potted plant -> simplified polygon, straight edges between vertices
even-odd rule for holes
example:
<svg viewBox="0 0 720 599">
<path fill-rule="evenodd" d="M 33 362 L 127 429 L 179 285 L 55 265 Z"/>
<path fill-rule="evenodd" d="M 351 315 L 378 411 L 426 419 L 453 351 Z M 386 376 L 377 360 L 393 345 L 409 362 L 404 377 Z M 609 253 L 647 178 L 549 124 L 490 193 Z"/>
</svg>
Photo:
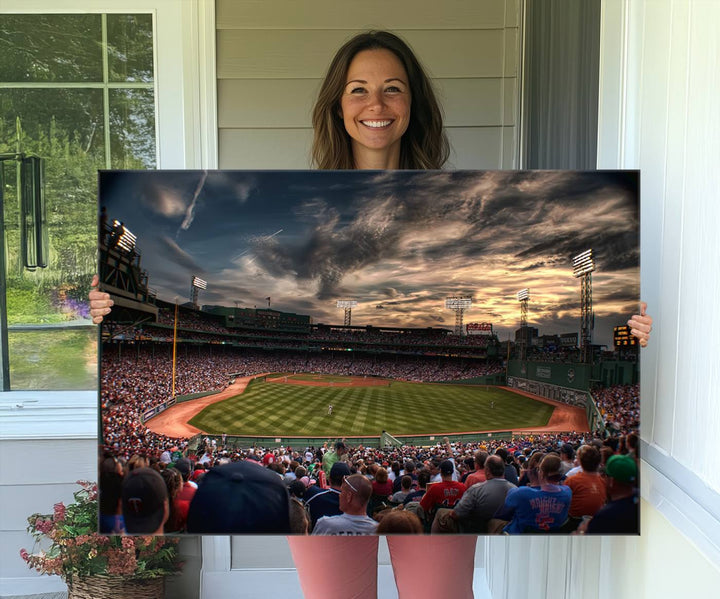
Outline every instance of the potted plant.
<svg viewBox="0 0 720 599">
<path fill-rule="evenodd" d="M 62 503 L 55 504 L 53 514 L 33 514 L 29 517 L 27 530 L 36 540 L 31 554 L 23 548 L 19 553 L 27 564 L 42 574 L 61 576 L 68 586 L 68 599 L 101 599 L 106 597 L 116 599 L 163 599 L 165 576 L 180 572 L 182 565 L 178 560 L 177 538 L 160 536 L 107 536 L 98 534 L 98 517 L 97 484 L 85 481 L 77 481 L 81 488 L 73 494 L 76 501 L 66 506 Z"/>
</svg>

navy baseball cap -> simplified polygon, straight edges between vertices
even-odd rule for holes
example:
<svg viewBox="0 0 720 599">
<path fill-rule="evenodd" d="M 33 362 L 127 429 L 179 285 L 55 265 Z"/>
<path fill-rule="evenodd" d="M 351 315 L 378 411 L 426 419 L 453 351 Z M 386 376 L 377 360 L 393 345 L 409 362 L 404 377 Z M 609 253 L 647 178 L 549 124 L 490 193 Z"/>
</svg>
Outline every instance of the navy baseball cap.
<svg viewBox="0 0 720 599">
<path fill-rule="evenodd" d="M 274 472 L 245 461 L 241 461 L 218 466 L 208 471 L 200 482 L 197 490 L 190 504 L 187 523 L 187 532 L 195 534 L 268 534 L 277 533 L 286 534 L 290 533 L 289 516 L 289 496 L 288 491 L 281 478 Z"/>
<path fill-rule="evenodd" d="M 122 484 L 122 509 L 126 530 L 130 534 L 152 534 L 162 525 L 165 518 L 165 509 L 164 504 L 168 497 L 167 487 L 161 475 L 152 468 L 139 468 L 130 472 Z"/>
</svg>

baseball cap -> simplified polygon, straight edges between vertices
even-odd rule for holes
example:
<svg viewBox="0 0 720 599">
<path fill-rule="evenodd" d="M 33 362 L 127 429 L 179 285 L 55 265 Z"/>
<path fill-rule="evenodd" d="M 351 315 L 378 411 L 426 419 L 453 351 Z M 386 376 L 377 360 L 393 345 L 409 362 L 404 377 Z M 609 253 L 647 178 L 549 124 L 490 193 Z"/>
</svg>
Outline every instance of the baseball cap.
<svg viewBox="0 0 720 599">
<path fill-rule="evenodd" d="M 444 460 L 440 465 L 440 471 L 442 475 L 448 475 L 453 473 L 454 471 L 454 466 L 453 462 L 449 460 Z"/>
<path fill-rule="evenodd" d="M 165 516 L 164 502 L 168 499 L 167 487 L 161 475 L 153 469 L 144 467 L 136 469 L 130 472 L 123 482 L 122 487 L 122 508 L 126 531 L 131 534 L 147 534 L 154 533 L 163 523 Z"/>
<path fill-rule="evenodd" d="M 201 481 L 190 505 L 186 529 L 191 533 L 226 534 L 247 533 L 265 534 L 289 532 L 289 497 L 287 489 L 276 473 L 246 461 L 239 461 L 215 467 L 206 473 Z"/>
<path fill-rule="evenodd" d="M 637 478 L 637 465 L 634 459 L 629 455 L 612 455 L 607 461 L 605 467 L 605 474 L 610 477 L 620 482 L 629 483 L 634 483 Z"/>
<path fill-rule="evenodd" d="M 342 482 L 343 477 L 351 474 L 349 466 L 344 462 L 335 462 L 331 468 L 329 477 L 331 482 L 335 482 L 338 483 Z"/>
</svg>

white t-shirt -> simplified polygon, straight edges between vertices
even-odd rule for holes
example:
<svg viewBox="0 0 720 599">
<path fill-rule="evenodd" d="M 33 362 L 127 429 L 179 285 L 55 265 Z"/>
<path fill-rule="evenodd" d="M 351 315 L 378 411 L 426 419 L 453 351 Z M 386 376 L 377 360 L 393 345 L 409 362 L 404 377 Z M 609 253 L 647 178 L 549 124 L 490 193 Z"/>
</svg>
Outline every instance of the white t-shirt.
<svg viewBox="0 0 720 599">
<path fill-rule="evenodd" d="M 343 514 L 334 516 L 324 516 L 318 520 L 313 530 L 312 535 L 338 535 L 347 536 L 370 535 L 375 534 L 378 523 L 367 515 L 356 515 Z"/>
</svg>

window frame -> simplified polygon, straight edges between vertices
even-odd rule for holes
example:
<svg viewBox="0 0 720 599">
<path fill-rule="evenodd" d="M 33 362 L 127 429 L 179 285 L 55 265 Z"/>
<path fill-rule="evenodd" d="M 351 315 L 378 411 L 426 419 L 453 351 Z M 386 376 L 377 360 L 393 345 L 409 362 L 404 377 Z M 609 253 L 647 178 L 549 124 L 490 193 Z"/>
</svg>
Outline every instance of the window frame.
<svg viewBox="0 0 720 599">
<path fill-rule="evenodd" d="M 102 13 L 111 14 L 148 13 L 153 15 L 155 116 L 157 164 L 158 169 L 217 168 L 217 129 L 215 67 L 215 7 L 213 1 L 197 0 L 179 2 L 173 0 L 26 0 L 22 4 L 7 0 L 0 0 L 0 14 L 75 14 Z M 0 422 L 0 439 L 67 438 L 98 438 L 97 390 L 73 392 L 36 390 L 0 392 Z M 32 407 L 43 410 L 43 420 L 56 423 L 52 430 L 38 430 L 35 418 L 27 418 L 31 401 Z"/>
</svg>

